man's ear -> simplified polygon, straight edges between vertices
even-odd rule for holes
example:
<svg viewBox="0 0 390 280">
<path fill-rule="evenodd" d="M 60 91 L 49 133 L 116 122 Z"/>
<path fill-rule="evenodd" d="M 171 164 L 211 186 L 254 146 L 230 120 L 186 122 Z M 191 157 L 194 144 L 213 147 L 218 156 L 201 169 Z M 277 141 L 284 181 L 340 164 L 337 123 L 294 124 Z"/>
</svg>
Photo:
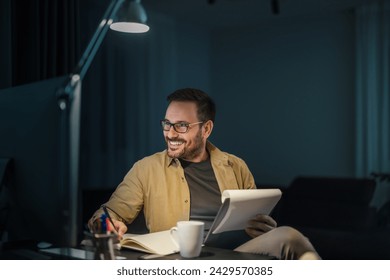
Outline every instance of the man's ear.
<svg viewBox="0 0 390 280">
<path fill-rule="evenodd" d="M 204 123 L 203 127 L 204 131 L 204 136 L 206 139 L 211 135 L 213 128 L 214 124 L 212 120 L 208 120 L 208 121 Z"/>
</svg>

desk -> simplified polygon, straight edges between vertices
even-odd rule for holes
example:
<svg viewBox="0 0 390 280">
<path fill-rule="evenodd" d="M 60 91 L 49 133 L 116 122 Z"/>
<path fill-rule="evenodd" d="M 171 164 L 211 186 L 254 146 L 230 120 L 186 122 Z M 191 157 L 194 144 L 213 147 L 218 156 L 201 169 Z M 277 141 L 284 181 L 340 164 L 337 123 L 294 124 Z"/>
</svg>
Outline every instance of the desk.
<svg viewBox="0 0 390 280">
<path fill-rule="evenodd" d="M 30 259 L 41 260 L 50 260 L 93 259 L 94 253 L 92 247 L 83 246 L 78 248 L 62 248 L 54 247 L 41 250 L 38 247 L 29 245 L 31 246 L 22 246 L 0 251 L 0 259 L 19 260 L 26 260 Z M 201 256 L 192 259 L 199 260 L 266 260 L 275 259 L 275 258 L 263 255 L 237 252 L 230 250 L 204 246 L 202 249 Z M 124 249 L 120 250 L 115 250 L 116 259 L 139 260 L 141 256 L 145 255 L 146 253 L 128 249 Z M 154 259 L 158 260 L 179 260 L 184 259 L 178 253 Z"/>
<path fill-rule="evenodd" d="M 211 247 L 206 247 L 206 246 L 202 248 L 201 255 L 196 258 L 191 258 L 194 260 L 270 260 L 275 258 L 264 255 L 255 254 L 247 253 L 243 253 L 230 250 Z M 119 257 L 123 257 L 127 259 L 138 259 L 146 253 L 141 252 L 133 251 L 135 250 L 122 249 L 115 254 Z M 161 260 L 187 260 L 181 257 L 179 253 L 169 255 L 154 259 Z"/>
</svg>

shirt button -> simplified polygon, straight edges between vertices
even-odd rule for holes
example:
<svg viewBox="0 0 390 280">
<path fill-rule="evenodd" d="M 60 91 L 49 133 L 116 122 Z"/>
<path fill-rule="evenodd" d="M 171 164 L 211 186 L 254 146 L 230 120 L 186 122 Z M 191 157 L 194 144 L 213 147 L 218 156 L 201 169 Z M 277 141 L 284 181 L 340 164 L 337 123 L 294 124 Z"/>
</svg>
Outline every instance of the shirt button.
<svg viewBox="0 0 390 280">
<path fill-rule="evenodd" d="M 188 203 L 188 200 L 183 201 L 186 203 Z"/>
</svg>

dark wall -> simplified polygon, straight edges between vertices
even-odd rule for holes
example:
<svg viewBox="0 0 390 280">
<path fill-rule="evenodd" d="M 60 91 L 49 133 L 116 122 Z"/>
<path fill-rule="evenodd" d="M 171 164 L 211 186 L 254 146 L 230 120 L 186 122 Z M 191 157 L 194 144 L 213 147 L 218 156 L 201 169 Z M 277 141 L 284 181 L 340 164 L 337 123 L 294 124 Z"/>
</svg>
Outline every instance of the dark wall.
<svg viewBox="0 0 390 280">
<path fill-rule="evenodd" d="M 296 175 L 354 176 L 355 126 L 355 106 L 354 85 L 355 81 L 354 62 L 354 17 L 349 12 L 318 17 L 296 18 L 244 29 L 220 30 L 213 32 L 211 73 L 212 91 L 218 102 L 219 110 L 214 137 L 215 141 L 225 149 L 241 156 L 246 160 L 253 172 L 257 181 L 264 183 L 288 184 Z"/>
</svg>

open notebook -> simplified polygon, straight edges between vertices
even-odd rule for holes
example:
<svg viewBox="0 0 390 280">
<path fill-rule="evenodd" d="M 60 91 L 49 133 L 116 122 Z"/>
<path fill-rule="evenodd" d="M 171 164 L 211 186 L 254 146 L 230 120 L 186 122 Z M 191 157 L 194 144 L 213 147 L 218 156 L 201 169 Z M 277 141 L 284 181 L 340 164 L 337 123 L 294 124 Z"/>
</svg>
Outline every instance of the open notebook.
<svg viewBox="0 0 390 280">
<path fill-rule="evenodd" d="M 205 238 L 204 242 L 206 245 L 214 243 L 212 240 L 214 235 L 216 235 L 227 232 L 236 232 L 245 229 L 249 220 L 259 214 L 264 214 L 269 215 L 280 199 L 282 194 L 280 189 L 260 189 L 238 190 L 225 190 L 222 195 L 222 204 Z M 225 234 L 225 239 L 229 236 Z"/>
</svg>

